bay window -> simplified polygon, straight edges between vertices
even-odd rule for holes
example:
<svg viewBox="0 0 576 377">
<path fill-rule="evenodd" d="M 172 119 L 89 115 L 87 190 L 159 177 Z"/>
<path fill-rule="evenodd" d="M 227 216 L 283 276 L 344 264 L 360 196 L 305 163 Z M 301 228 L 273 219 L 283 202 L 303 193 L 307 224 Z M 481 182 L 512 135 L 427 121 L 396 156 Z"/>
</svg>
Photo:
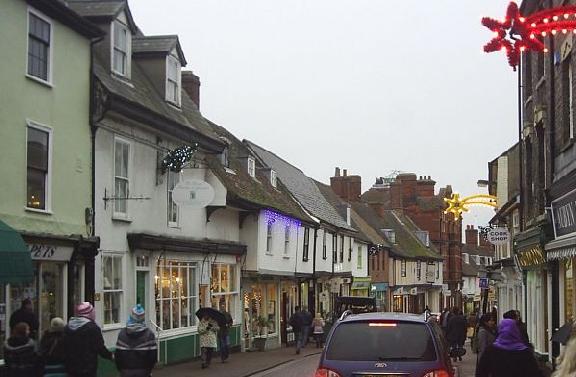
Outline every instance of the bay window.
<svg viewBox="0 0 576 377">
<path fill-rule="evenodd" d="M 196 320 L 195 313 L 198 307 L 197 270 L 197 264 L 192 262 L 184 262 L 172 260 L 161 259 L 158 264 L 155 279 L 156 323 L 163 330 L 183 328 L 196 325 Z"/>
<path fill-rule="evenodd" d="M 104 313 L 104 324 L 116 324 L 121 323 L 123 284 L 122 255 L 117 255 L 109 254 L 102 257 L 103 285 Z"/>
</svg>

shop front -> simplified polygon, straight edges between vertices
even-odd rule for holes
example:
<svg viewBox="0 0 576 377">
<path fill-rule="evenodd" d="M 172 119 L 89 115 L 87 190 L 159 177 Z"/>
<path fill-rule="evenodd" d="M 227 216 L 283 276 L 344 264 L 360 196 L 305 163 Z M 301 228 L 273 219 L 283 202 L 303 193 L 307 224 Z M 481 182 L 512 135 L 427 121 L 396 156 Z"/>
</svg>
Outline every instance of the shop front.
<svg viewBox="0 0 576 377">
<path fill-rule="evenodd" d="M 351 290 L 352 296 L 368 297 L 370 295 L 371 283 L 371 277 L 354 277 L 352 281 Z"/>
<path fill-rule="evenodd" d="M 245 278 L 242 283 L 243 289 L 243 336 L 242 349 L 246 351 L 260 349 L 273 349 L 281 346 L 280 315 L 280 301 L 279 303 L 281 281 L 277 278 L 266 278 L 260 277 L 259 279 L 251 278 Z M 289 309 L 293 310 L 293 306 Z"/>
<path fill-rule="evenodd" d="M 385 312 L 389 311 L 388 288 L 388 283 L 380 282 L 372 283 L 371 282 L 370 295 L 376 299 L 377 310 Z"/>
</svg>

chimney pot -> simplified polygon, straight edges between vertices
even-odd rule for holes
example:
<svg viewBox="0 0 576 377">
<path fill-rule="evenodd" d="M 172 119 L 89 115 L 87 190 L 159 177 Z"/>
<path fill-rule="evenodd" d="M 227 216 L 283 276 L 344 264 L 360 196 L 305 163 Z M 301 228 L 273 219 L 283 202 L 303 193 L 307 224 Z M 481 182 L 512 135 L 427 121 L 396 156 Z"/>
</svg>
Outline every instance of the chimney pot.
<svg viewBox="0 0 576 377">
<path fill-rule="evenodd" d="M 335 177 L 339 177 L 340 175 L 340 169 L 341 168 L 337 167 L 335 169 Z"/>
<path fill-rule="evenodd" d="M 191 71 L 182 71 L 181 77 L 181 81 L 182 87 L 186 92 L 191 99 L 196 105 L 200 109 L 200 78 Z"/>
<path fill-rule="evenodd" d="M 343 169 L 343 176 L 346 177 L 347 175 L 347 169 Z"/>
</svg>

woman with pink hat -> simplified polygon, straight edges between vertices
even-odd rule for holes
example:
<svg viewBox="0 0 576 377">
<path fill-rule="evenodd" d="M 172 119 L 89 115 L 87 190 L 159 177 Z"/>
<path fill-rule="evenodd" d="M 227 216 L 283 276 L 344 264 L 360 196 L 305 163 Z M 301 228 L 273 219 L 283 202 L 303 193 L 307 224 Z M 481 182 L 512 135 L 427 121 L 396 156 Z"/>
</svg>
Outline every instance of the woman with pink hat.
<svg viewBox="0 0 576 377">
<path fill-rule="evenodd" d="M 70 377 L 96 377 L 98 364 L 98 355 L 111 361 L 113 357 L 112 353 L 106 348 L 101 330 L 95 322 L 95 314 L 94 307 L 88 302 L 84 302 L 76 306 L 75 311 L 75 317 L 72 317 L 65 329 L 65 334 L 64 341 L 67 352 L 66 363 L 66 369 Z"/>
</svg>

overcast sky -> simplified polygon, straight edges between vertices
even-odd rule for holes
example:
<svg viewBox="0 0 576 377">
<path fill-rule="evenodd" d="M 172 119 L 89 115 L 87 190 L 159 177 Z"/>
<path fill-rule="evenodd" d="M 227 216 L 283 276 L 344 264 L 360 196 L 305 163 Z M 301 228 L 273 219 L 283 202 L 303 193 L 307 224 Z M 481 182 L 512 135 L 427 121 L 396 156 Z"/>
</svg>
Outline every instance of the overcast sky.
<svg viewBox="0 0 576 377">
<path fill-rule="evenodd" d="M 509 0 L 436 0 L 432 1 L 380 0 L 150 0 L 131 0 L 130 5 L 136 22 L 146 35 L 178 34 L 190 69 L 201 77 L 201 110 L 204 116 L 225 127 L 241 139 L 248 139 L 274 152 L 316 179 L 327 183 L 336 166 L 348 169 L 349 174 L 362 175 L 363 190 L 369 189 L 377 176 L 387 176 L 396 170 L 429 176 L 437 181 L 436 189 L 449 184 L 464 196 L 486 191 L 476 186 L 477 180 L 487 178 L 487 163 L 517 142 L 516 75 L 508 65 L 503 53 L 484 54 L 481 48 L 493 35 L 479 23 L 482 16 L 503 18 Z M 475 209 L 464 221 L 483 226 L 494 213 L 491 209 Z"/>
</svg>

